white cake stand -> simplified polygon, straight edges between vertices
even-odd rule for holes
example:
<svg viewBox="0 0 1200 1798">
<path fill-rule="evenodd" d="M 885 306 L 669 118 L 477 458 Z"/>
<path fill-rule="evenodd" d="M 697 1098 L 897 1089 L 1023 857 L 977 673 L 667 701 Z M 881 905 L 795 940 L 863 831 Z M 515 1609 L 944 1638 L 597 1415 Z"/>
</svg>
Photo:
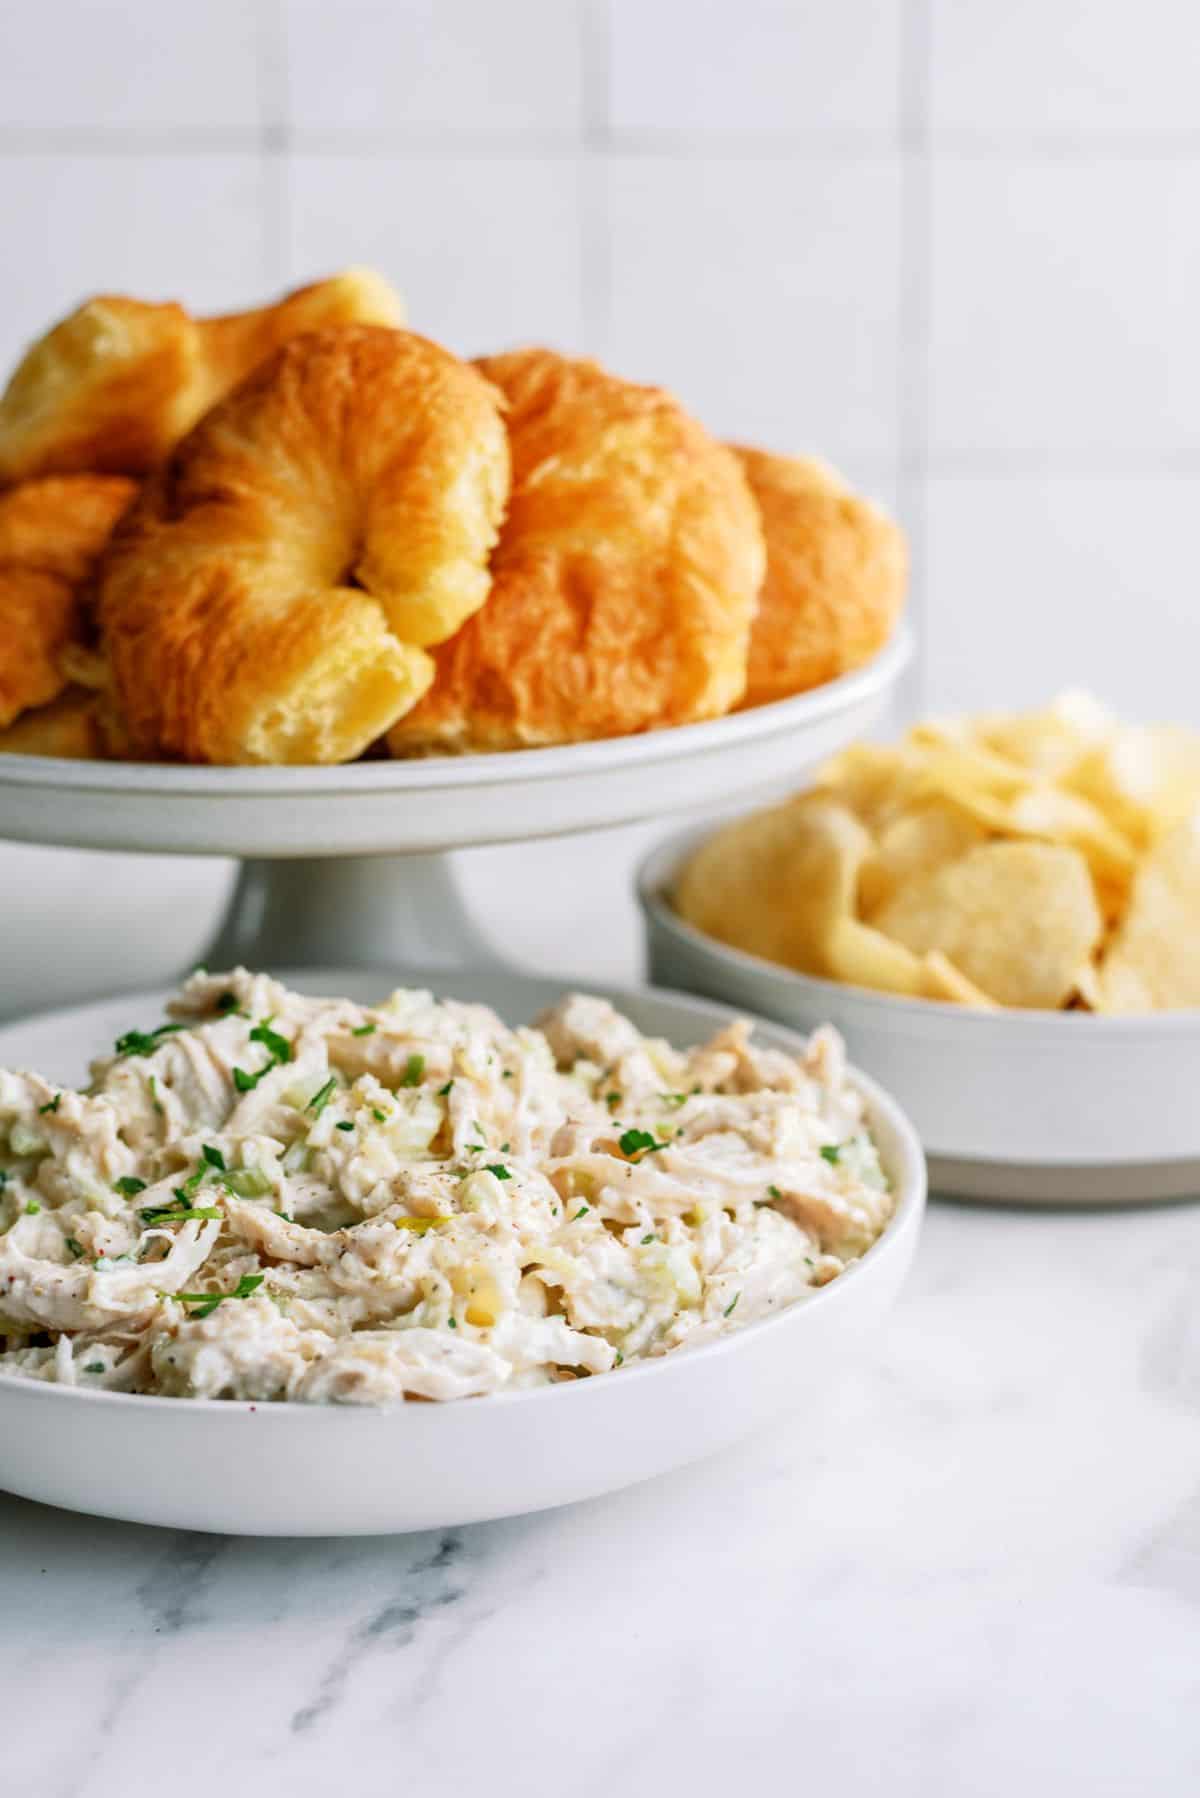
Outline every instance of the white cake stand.
<svg viewBox="0 0 1200 1798">
<path fill-rule="evenodd" d="M 446 851 L 620 825 L 692 807 L 715 806 L 773 784 L 794 782 L 871 725 L 882 713 L 910 656 L 910 643 L 900 637 L 866 668 L 809 693 L 710 722 L 598 742 L 506 754 L 360 763 L 329 768 L 226 768 L 88 761 L 0 754 L 0 836 L 40 844 L 154 853 L 212 854 L 242 857 L 242 868 L 224 921 L 205 958 L 208 965 L 449 967 L 495 961 L 494 950 L 474 929 L 455 887 Z"/>
</svg>

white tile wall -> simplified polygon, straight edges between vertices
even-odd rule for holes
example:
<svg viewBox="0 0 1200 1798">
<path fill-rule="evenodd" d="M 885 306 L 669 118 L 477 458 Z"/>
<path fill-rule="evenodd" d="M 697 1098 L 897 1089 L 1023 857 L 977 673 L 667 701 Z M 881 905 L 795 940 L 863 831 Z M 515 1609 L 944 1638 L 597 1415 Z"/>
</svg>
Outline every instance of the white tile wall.
<svg viewBox="0 0 1200 1798">
<path fill-rule="evenodd" d="M 932 0 L 931 114 L 933 126 L 975 133 L 1075 133 L 1102 131 L 1137 133 L 1196 133 L 1200 81 L 1200 9 L 1188 0 Z"/>
<path fill-rule="evenodd" d="M 926 656 L 929 701 L 939 709 L 1038 703 L 1063 686 L 1090 684 L 1142 717 L 1183 717 L 1200 724 L 1196 693 L 1195 556 L 1188 546 L 1200 514 L 1199 472 L 1175 475 L 1154 473 L 1009 475 L 1001 479 L 966 475 L 935 476 L 927 485 L 928 601 Z"/>
<path fill-rule="evenodd" d="M 296 282 L 352 261 L 379 266 L 405 294 L 413 328 L 447 343 L 460 354 L 476 354 L 538 339 L 568 349 L 584 349 L 580 165 L 575 157 L 541 158 L 508 155 L 439 157 L 300 153 L 291 158 L 285 230 L 285 279 Z"/>
<path fill-rule="evenodd" d="M 930 284 L 930 430 L 933 452 L 941 457 L 985 451 L 1051 453 L 1085 460 L 1200 450 L 1200 335 L 1196 327 L 1200 279 L 1200 157 L 1073 155 L 1049 160 L 1016 152 L 997 158 L 939 156 L 933 165 Z"/>
<path fill-rule="evenodd" d="M 217 309 L 357 258 L 379 262 L 407 292 L 415 324 L 466 352 L 533 338 L 600 353 L 631 375 L 671 382 L 719 432 L 823 450 L 900 507 L 915 540 L 914 611 L 924 630 L 919 689 L 938 706 L 1034 699 L 1061 681 L 1088 682 L 1131 710 L 1199 715 L 1190 672 L 1200 651 L 1200 610 L 1191 604 L 1200 480 L 1200 10 L 1193 0 L 549 0 L 216 0 L 188 9 L 142 0 L 41 0 L 0 7 L 0 230 L 9 278 L 0 284 L 0 361 L 88 290 L 122 287 Z M 96 967 L 93 941 L 123 979 L 122 944 L 154 975 L 193 952 L 225 878 L 222 870 L 0 849 L 0 1009 L 28 1001 L 48 928 L 58 996 Z M 488 852 L 467 864 L 467 888 L 528 960 L 569 963 L 582 936 L 561 897 L 602 864 L 606 897 L 585 937 L 610 973 L 633 958 L 633 912 L 616 906 L 637 831 L 592 844 Z M 90 895 L 89 936 L 67 928 L 81 892 Z"/>
<path fill-rule="evenodd" d="M 828 130 L 894 131 L 898 120 L 900 39 L 903 0 L 842 0 L 824 5 L 801 5 L 792 0 L 708 0 L 611 0 L 611 123 L 617 131 L 752 134 L 766 132 L 820 134 Z"/>
<path fill-rule="evenodd" d="M 291 124 L 300 132 L 402 133 L 467 131 L 579 133 L 583 118 L 581 38 L 576 6 L 555 0 L 362 0 L 284 0 Z"/>
<path fill-rule="evenodd" d="M 821 446 L 830 457 L 891 459 L 897 455 L 898 303 L 901 173 L 897 156 L 650 159 L 625 152 L 608 159 L 609 247 L 614 272 L 605 351 L 620 372 L 667 384 L 718 432 L 791 449 Z"/>
</svg>

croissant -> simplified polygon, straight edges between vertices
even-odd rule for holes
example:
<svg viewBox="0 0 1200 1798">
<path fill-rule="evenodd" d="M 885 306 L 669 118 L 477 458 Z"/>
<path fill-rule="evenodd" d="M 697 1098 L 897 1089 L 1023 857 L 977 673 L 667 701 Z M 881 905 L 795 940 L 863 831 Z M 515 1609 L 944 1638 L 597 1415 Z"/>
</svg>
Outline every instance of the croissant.
<svg viewBox="0 0 1200 1798">
<path fill-rule="evenodd" d="M 118 518 L 136 494 L 136 484 L 119 476 L 77 475 L 30 481 L 0 494 L 0 728 L 11 724 L 24 710 L 52 701 L 68 683 L 63 656 L 82 635 L 85 605 L 97 565 Z"/>
<path fill-rule="evenodd" d="M 86 759 L 105 757 L 110 750 L 101 721 L 101 708 L 96 693 L 72 686 L 48 704 L 26 712 L 14 723 L 0 730 L 0 752 Z"/>
<path fill-rule="evenodd" d="M 415 703 L 428 685 L 434 668 L 423 647 L 448 637 L 488 596 L 487 562 L 509 487 L 509 455 L 498 395 L 478 372 L 420 336 L 379 327 L 349 326 L 295 338 L 201 420 L 151 480 L 114 539 L 102 573 L 98 615 L 120 709 L 134 752 L 164 750 L 195 762 L 337 762 L 355 757 Z"/>
<path fill-rule="evenodd" d="M 722 714 L 742 696 L 748 637 L 765 562 L 758 515 L 736 460 L 665 392 L 619 380 L 590 361 L 572 360 L 547 350 L 531 349 L 481 360 L 478 366 L 507 396 L 514 490 L 493 563 L 489 604 L 433 655 L 438 669 L 430 693 L 388 734 L 393 753 L 433 750 L 503 749 L 625 734 Z"/>
<path fill-rule="evenodd" d="M 849 671 L 870 659 L 890 636 L 902 609 L 907 582 L 907 549 L 902 531 L 884 511 L 853 492 L 833 468 L 816 459 L 787 457 L 733 445 L 761 513 L 767 548 L 767 571 L 751 636 L 745 706 L 754 706 L 807 690 Z"/>
<path fill-rule="evenodd" d="M 195 320 L 178 303 L 153 304 L 119 296 L 94 297 L 53 328 L 24 355 L 0 400 L 0 485 L 42 474 L 86 470 L 140 474 L 152 469 L 210 406 L 288 339 L 300 333 L 343 323 L 403 324 L 403 303 L 382 277 L 369 270 L 355 269 L 295 291 L 271 306 L 225 316 Z"/>
</svg>

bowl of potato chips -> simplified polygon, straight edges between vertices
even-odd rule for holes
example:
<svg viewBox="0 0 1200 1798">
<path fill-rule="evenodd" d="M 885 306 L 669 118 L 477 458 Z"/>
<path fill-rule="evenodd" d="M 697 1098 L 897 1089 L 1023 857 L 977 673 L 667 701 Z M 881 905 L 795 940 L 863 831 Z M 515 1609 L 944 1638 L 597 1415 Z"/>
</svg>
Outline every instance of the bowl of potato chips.
<svg viewBox="0 0 1200 1798">
<path fill-rule="evenodd" d="M 715 996 L 805 1028 L 829 1020 L 846 1034 L 854 1058 L 895 1092 L 922 1131 L 936 1186 L 968 1196 L 1096 1203 L 1200 1194 L 1200 789 L 1200 734 L 1180 727 L 1123 725 L 1089 695 L 1066 693 L 1040 712 L 932 720 L 913 727 L 898 745 L 856 744 L 824 766 L 811 788 L 777 805 L 662 845 L 643 866 L 639 881 L 654 980 Z"/>
</svg>

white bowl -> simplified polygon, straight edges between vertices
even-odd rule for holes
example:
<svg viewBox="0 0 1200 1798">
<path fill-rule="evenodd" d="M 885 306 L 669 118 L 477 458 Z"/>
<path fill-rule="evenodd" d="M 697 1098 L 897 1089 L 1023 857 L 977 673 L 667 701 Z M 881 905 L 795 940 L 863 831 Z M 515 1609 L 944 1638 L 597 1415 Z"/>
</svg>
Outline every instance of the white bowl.
<svg viewBox="0 0 1200 1798">
<path fill-rule="evenodd" d="M 852 1058 L 892 1091 L 913 1120 L 925 1145 L 933 1188 L 953 1194 L 1034 1203 L 1133 1202 L 1200 1195 L 1200 1107 L 1196 1095 L 1200 1060 L 1200 1012 L 1158 1014 L 1141 1018 L 1106 1018 L 1080 1012 L 978 1012 L 948 1003 L 904 999 L 798 973 L 722 944 L 682 921 L 669 900 L 681 863 L 713 828 L 669 839 L 650 854 L 638 872 L 638 894 L 646 922 L 650 975 L 657 982 L 716 998 L 803 1030 L 828 1020 L 845 1035 Z"/>
<path fill-rule="evenodd" d="M 613 1490 L 725 1448 L 788 1410 L 812 1410 L 824 1401 L 835 1374 L 863 1350 L 904 1280 L 912 1259 L 925 1199 L 925 1167 L 916 1134 L 897 1106 L 873 1082 L 854 1074 L 898 1202 L 893 1220 L 865 1256 L 812 1298 L 710 1345 L 573 1384 L 445 1404 L 412 1403 L 383 1409 L 179 1400 L 73 1390 L 0 1375 L 0 1488 L 80 1511 L 179 1528 L 264 1535 L 359 1534 L 447 1526 L 544 1508 Z M 0 1030 L 0 1062 L 43 1066 L 59 1079 L 78 1078 L 83 1062 L 135 1018 L 153 1016 L 165 995 L 151 994 L 51 1014 Z M 641 1028 L 685 1044 L 699 1041 L 732 1015 L 723 1007 L 645 989 L 611 994 Z M 439 981 L 440 990 L 483 998 L 516 1022 L 532 1016 L 561 991 L 562 984 L 491 970 Z M 302 976 L 309 989 L 377 995 L 389 975 L 354 972 Z M 768 1026 L 763 1037 L 796 1048 L 790 1033 Z"/>
</svg>

